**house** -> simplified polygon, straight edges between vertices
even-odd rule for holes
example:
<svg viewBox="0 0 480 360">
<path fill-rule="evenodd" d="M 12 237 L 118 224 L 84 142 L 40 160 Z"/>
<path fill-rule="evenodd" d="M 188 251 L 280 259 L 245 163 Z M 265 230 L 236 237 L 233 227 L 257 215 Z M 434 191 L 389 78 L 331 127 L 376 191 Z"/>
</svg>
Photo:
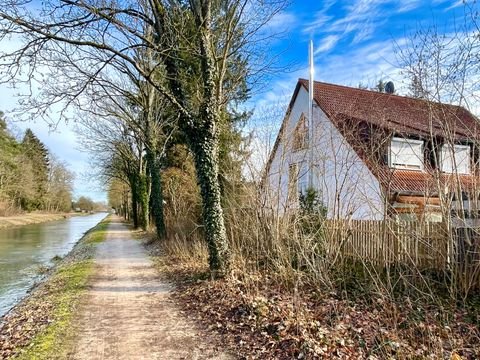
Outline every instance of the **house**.
<svg viewBox="0 0 480 360">
<path fill-rule="evenodd" d="M 377 219 L 393 218 L 405 220 L 423 219 L 429 221 L 441 221 L 447 217 L 461 219 L 478 217 L 480 142 L 478 119 L 462 107 L 367 90 L 319 82 L 314 82 L 313 117 L 313 129 L 309 132 L 308 109 L 308 80 L 299 79 L 266 167 L 263 182 L 266 201 L 269 207 L 281 212 L 298 206 L 299 194 L 306 191 L 311 173 L 313 186 L 327 210 L 328 218 Z"/>
</svg>

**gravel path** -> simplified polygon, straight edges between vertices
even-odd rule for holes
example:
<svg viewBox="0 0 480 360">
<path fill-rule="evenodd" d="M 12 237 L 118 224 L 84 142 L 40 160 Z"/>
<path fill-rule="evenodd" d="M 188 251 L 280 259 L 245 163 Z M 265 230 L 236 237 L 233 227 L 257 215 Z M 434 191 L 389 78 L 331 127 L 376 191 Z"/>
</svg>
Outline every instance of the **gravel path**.
<svg viewBox="0 0 480 360">
<path fill-rule="evenodd" d="M 230 357 L 213 346 L 206 336 L 187 319 L 181 315 L 170 297 L 171 286 L 160 280 L 158 274 L 140 241 L 133 239 L 127 227 L 114 217 L 110 224 L 106 241 L 99 245 L 95 258 L 96 268 L 90 288 L 80 308 L 77 322 L 77 336 L 70 359 L 186 359 L 230 359 Z"/>
</svg>

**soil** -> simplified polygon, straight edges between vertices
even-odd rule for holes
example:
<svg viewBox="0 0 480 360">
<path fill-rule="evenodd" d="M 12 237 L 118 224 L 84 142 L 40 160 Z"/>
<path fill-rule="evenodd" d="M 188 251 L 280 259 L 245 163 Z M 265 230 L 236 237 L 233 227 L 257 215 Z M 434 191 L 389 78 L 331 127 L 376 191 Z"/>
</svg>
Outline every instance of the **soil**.
<svg viewBox="0 0 480 360">
<path fill-rule="evenodd" d="M 106 241 L 99 245 L 95 257 L 96 269 L 89 288 L 79 309 L 76 321 L 76 336 L 69 359 L 232 359 L 232 356 L 222 351 L 214 339 L 210 339 L 206 331 L 181 314 L 171 297 L 173 286 L 161 279 L 157 270 L 140 241 L 133 238 L 127 226 L 121 222 L 119 218 L 114 217 L 109 227 Z"/>
</svg>

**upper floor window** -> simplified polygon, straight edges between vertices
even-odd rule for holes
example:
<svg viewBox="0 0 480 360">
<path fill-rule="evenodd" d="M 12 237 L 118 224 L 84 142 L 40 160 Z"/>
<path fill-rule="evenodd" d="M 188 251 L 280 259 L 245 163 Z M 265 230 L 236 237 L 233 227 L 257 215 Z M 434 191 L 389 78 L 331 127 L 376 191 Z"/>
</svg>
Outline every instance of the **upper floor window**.
<svg viewBox="0 0 480 360">
<path fill-rule="evenodd" d="M 441 153 L 441 171 L 449 173 L 470 174 L 470 147 L 467 145 L 458 145 L 446 144 L 442 146 Z"/>
<path fill-rule="evenodd" d="M 302 114 L 296 125 L 293 136 L 293 150 L 300 150 L 306 148 L 308 145 L 308 122 L 306 117 Z"/>
<path fill-rule="evenodd" d="M 420 170 L 424 170 L 424 164 L 423 141 L 419 140 L 399 138 L 393 137 L 391 141 L 390 151 L 389 166 L 395 168 L 403 169 Z"/>
</svg>

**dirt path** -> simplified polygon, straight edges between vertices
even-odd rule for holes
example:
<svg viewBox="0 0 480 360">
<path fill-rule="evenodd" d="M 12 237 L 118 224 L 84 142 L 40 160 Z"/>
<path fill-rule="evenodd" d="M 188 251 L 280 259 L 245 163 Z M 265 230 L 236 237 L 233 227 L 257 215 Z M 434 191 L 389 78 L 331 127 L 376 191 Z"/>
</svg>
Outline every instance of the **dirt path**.
<svg viewBox="0 0 480 360">
<path fill-rule="evenodd" d="M 141 243 L 133 239 L 127 227 L 114 218 L 110 225 L 106 241 L 99 246 L 95 259 L 96 269 L 92 284 L 80 309 L 77 324 L 78 328 L 76 341 L 70 359 L 224 359 L 232 358 L 214 348 L 202 332 L 179 313 L 169 296 L 171 287 L 159 279 L 158 274 Z"/>
</svg>

